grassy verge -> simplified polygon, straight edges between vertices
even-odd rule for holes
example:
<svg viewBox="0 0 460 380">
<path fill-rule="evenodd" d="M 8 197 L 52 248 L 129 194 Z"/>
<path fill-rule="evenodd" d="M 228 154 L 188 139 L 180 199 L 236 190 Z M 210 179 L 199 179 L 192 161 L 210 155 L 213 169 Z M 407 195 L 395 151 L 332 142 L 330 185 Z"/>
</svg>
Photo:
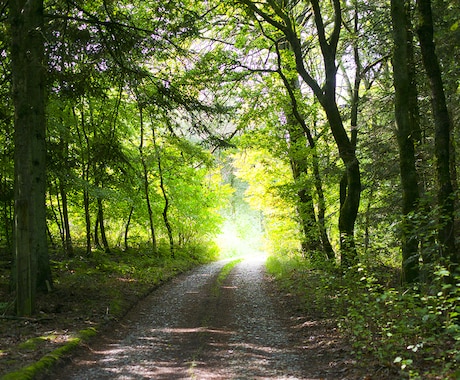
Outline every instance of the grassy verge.
<svg viewBox="0 0 460 380">
<path fill-rule="evenodd" d="M 211 291 L 214 296 L 218 296 L 220 293 L 220 289 L 223 283 L 230 273 L 235 266 L 243 260 L 241 259 L 235 259 L 225 264 L 220 271 L 215 282 Z"/>
<path fill-rule="evenodd" d="M 21 319 L 13 317 L 14 294 L 10 293 L 8 285 L 9 277 L 8 268 L 0 270 L 0 304 L 3 308 L 0 313 L 0 380 L 32 379 L 66 356 L 72 350 L 84 341 L 91 338 L 96 332 L 103 329 L 124 316 L 131 307 L 165 281 L 197 265 L 213 259 L 205 252 L 191 255 L 186 252 L 176 252 L 175 259 L 154 257 L 133 250 L 128 252 L 116 251 L 109 253 L 94 251 L 91 256 L 76 255 L 72 258 L 63 257 L 56 254 L 52 256 L 54 287 L 53 292 L 38 295 L 38 312 L 33 318 Z"/>
<path fill-rule="evenodd" d="M 1 377 L 2 380 L 32 380 L 40 373 L 45 371 L 51 367 L 65 355 L 70 352 L 81 343 L 86 341 L 97 333 L 96 329 L 92 329 L 90 328 L 79 332 L 76 337 L 69 338 L 66 343 L 41 357 L 38 361 L 12 372 L 10 372 Z"/>
<path fill-rule="evenodd" d="M 308 266 L 301 258 L 290 258 L 270 257 L 267 262 L 267 269 L 275 278 L 283 291 L 294 294 L 299 298 L 306 313 L 312 313 L 318 318 L 333 318 L 344 336 L 349 341 L 360 364 L 368 368 L 370 373 L 378 374 L 379 379 L 460 379 L 460 328 L 459 324 L 460 306 L 460 278 L 457 285 L 448 284 L 443 278 L 449 274 L 442 270 L 437 272 L 437 278 L 428 289 L 417 287 L 409 289 L 391 286 L 388 279 L 389 268 L 373 268 L 372 273 L 364 267 L 359 267 L 342 277 L 332 268 L 315 269 Z"/>
</svg>

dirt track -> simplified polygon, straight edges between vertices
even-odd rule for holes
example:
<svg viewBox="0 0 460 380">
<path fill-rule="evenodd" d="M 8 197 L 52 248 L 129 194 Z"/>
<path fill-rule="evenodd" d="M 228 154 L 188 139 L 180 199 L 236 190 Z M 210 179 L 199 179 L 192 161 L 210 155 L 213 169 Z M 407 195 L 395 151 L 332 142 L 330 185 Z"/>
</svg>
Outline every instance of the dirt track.
<svg viewBox="0 0 460 380">
<path fill-rule="evenodd" d="M 355 372 L 345 344 L 337 338 L 337 333 L 329 329 L 324 322 L 310 321 L 292 310 L 290 302 L 283 301 L 265 275 L 263 258 L 256 258 L 239 263 L 220 287 L 216 288 L 216 278 L 225 262 L 212 263 L 180 276 L 156 291 L 132 310 L 120 326 L 107 334 L 95 345 L 86 349 L 68 365 L 58 369 L 48 379 L 236 379 L 359 379 L 363 377 Z"/>
</svg>

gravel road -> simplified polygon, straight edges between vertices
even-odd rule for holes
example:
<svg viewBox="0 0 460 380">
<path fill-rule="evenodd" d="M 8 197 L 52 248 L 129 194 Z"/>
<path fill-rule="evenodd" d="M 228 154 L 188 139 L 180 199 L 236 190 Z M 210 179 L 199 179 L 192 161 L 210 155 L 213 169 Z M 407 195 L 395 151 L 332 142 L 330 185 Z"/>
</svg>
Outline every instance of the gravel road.
<svg viewBox="0 0 460 380">
<path fill-rule="evenodd" d="M 265 273 L 263 256 L 252 259 L 247 259 L 238 264 L 218 289 L 215 284 L 218 274 L 226 262 L 222 261 L 200 267 L 171 281 L 154 292 L 129 313 L 120 325 L 79 356 L 48 378 L 64 380 L 103 379 L 310 379 L 356 379 L 349 370 L 351 366 L 341 345 L 327 334 L 324 328 L 294 315 L 275 292 Z"/>
</svg>

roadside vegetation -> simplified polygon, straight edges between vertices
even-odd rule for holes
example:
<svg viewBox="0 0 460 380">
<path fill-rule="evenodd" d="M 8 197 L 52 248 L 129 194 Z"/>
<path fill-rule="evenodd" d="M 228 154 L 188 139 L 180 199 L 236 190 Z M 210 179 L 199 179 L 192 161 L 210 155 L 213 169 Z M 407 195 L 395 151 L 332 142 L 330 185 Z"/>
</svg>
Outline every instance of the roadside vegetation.
<svg viewBox="0 0 460 380">
<path fill-rule="evenodd" d="M 58 362 L 66 359 L 78 345 L 85 342 L 97 333 L 106 330 L 123 317 L 130 308 L 156 288 L 173 277 L 201 263 L 207 262 L 216 258 L 217 250 L 197 248 L 192 256 L 186 252 L 177 252 L 174 259 L 167 256 L 163 258 L 154 257 L 147 252 L 114 250 L 109 254 L 100 249 L 88 257 L 77 251 L 73 260 L 58 254 L 52 254 L 52 264 L 55 281 L 55 289 L 48 293 L 41 293 L 38 298 L 38 313 L 32 317 L 12 317 L 14 306 L 13 294 L 9 292 L 9 272 L 3 267 L 0 272 L 0 296 L 2 300 L 0 314 L 0 379 L 31 379 Z"/>
<path fill-rule="evenodd" d="M 331 318 L 340 328 L 341 332 L 348 340 L 352 346 L 358 365 L 368 368 L 369 373 L 378 378 L 419 379 L 458 379 L 460 375 L 459 363 L 460 359 L 459 293 L 458 286 L 460 278 L 456 277 L 456 286 L 446 281 L 449 274 L 445 268 L 439 268 L 435 273 L 435 277 L 429 288 L 397 286 L 394 281 L 395 272 L 388 267 L 374 268 L 372 272 L 362 265 L 341 278 L 337 268 L 320 268 L 307 264 L 304 260 L 294 257 L 281 257 L 271 256 L 267 263 L 268 272 L 274 276 L 283 291 L 293 294 L 298 298 L 305 313 L 316 318 Z"/>
</svg>

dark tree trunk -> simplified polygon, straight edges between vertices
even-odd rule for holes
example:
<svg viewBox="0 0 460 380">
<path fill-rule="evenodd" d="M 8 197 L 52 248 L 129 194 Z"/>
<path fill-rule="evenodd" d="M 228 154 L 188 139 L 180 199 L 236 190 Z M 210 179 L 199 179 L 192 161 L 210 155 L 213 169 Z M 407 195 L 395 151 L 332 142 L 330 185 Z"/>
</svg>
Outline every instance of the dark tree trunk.
<svg viewBox="0 0 460 380">
<path fill-rule="evenodd" d="M 317 253 L 322 251 L 322 245 L 319 236 L 318 229 L 311 190 L 305 183 L 302 183 L 302 178 L 307 178 L 308 174 L 308 170 L 302 163 L 294 158 L 298 153 L 291 153 L 290 164 L 295 184 L 296 184 L 298 201 L 297 210 L 302 228 L 303 232 L 302 246 L 302 250 L 305 255 L 314 261 L 318 261 Z M 290 142 L 294 148 L 292 149 L 299 149 L 298 144 L 298 138 L 294 137 L 300 131 L 294 131 L 292 125 L 289 132 L 290 138 Z"/>
<path fill-rule="evenodd" d="M 108 242 L 105 226 L 104 215 L 103 202 L 101 198 L 98 198 L 97 201 L 98 210 L 98 214 L 97 219 L 98 219 L 98 223 L 96 223 L 96 230 L 98 225 L 101 236 L 102 246 L 104 248 L 105 252 L 109 253 L 110 252 L 110 248 Z"/>
<path fill-rule="evenodd" d="M 341 158 L 345 167 L 344 179 L 346 179 L 342 188 L 342 197 L 339 218 L 339 226 L 341 250 L 341 265 L 345 269 L 356 264 L 357 258 L 354 235 L 354 228 L 359 208 L 361 191 L 361 177 L 359 163 L 355 153 L 354 140 L 349 138 L 343 124 L 336 100 L 336 55 L 341 26 L 342 25 L 340 0 L 333 0 L 334 12 L 335 17 L 332 31 L 330 37 L 326 39 L 326 34 L 320 7 L 318 0 L 312 0 L 312 4 L 324 66 L 326 80 L 322 89 L 306 71 L 303 63 L 302 50 L 298 38 L 294 39 L 297 65 L 299 73 L 306 82 L 312 89 L 319 101 L 325 112 Z M 356 131 L 352 131 L 352 137 Z"/>
<path fill-rule="evenodd" d="M 72 107 L 72 112 L 77 125 L 80 124 L 82 129 L 77 128 L 77 132 L 80 145 L 82 152 L 86 150 L 86 163 L 83 157 L 81 164 L 82 170 L 81 177 L 84 184 L 83 193 L 83 204 L 85 219 L 86 241 L 86 254 L 87 256 L 91 255 L 92 249 L 91 226 L 90 199 L 89 186 L 90 186 L 89 179 L 91 156 L 90 142 L 85 127 L 85 117 L 84 108 L 82 107 L 80 111 L 81 115 L 80 114 L 81 120 L 79 124 L 76 109 Z"/>
<path fill-rule="evenodd" d="M 97 250 L 98 249 L 102 249 L 102 246 L 100 242 L 99 235 L 99 213 L 97 213 L 95 222 L 94 231 L 94 244 Z"/>
<path fill-rule="evenodd" d="M 65 252 L 68 257 L 73 257 L 73 248 L 71 236 L 69 216 L 68 208 L 67 191 L 67 175 L 69 168 L 68 159 L 69 161 L 69 151 L 67 135 L 69 133 L 63 133 L 61 130 L 60 135 L 59 146 L 60 150 L 59 154 L 61 161 L 64 166 L 59 173 L 59 191 L 61 198 L 62 207 L 60 208 L 61 212 L 62 225 L 64 238 L 63 241 L 63 247 Z M 64 124 L 64 123 L 61 119 L 61 123 Z"/>
<path fill-rule="evenodd" d="M 143 109 L 139 104 L 140 130 L 140 141 L 139 150 L 141 162 L 143 170 L 143 185 L 149 219 L 150 230 L 151 236 L 151 240 L 152 248 L 154 255 L 158 256 L 159 253 L 156 238 L 156 234 L 154 222 L 153 217 L 153 212 L 150 199 L 149 183 L 148 174 L 148 169 L 146 161 L 144 154 L 144 128 Z"/>
<path fill-rule="evenodd" d="M 131 206 L 127 221 L 125 226 L 124 237 L 124 251 L 128 251 L 129 247 L 129 240 L 128 238 L 130 225 L 131 223 L 132 216 L 134 212 L 134 206 Z"/>
<path fill-rule="evenodd" d="M 455 243 L 454 224 L 455 219 L 454 214 L 454 207 L 455 201 L 450 169 L 450 165 L 451 159 L 450 154 L 451 144 L 450 139 L 451 127 L 451 123 L 448 111 L 439 61 L 435 49 L 431 0 L 417 0 L 417 6 L 420 22 L 417 31 L 419 37 L 422 55 L 423 64 L 428 77 L 430 84 L 432 99 L 432 106 L 435 129 L 435 145 L 436 165 L 438 181 L 438 202 L 440 209 L 438 236 L 441 249 L 441 255 L 450 259 L 452 263 L 460 264 L 459 255 L 456 251 Z"/>
<path fill-rule="evenodd" d="M 288 127 L 291 141 L 293 146 L 298 147 L 299 143 L 297 136 L 302 136 L 302 142 L 306 137 L 306 141 L 300 145 L 306 148 L 308 142 L 312 158 L 312 162 L 315 186 L 318 198 L 318 221 L 316 218 L 314 207 L 313 198 L 306 188 L 298 190 L 299 206 L 299 212 L 304 234 L 304 241 L 302 245 L 305 254 L 310 249 L 317 251 L 321 248 L 327 259 L 331 260 L 335 258 L 335 254 L 329 240 L 325 226 L 324 220 L 325 216 L 325 203 L 318 158 L 316 150 L 316 144 L 311 132 L 304 119 L 299 112 L 297 101 L 294 90 L 301 88 L 298 80 L 289 80 L 283 72 L 280 52 L 277 47 L 278 63 L 278 72 L 282 80 L 290 98 L 292 110 L 292 116 L 288 118 Z M 294 179 L 297 182 L 303 173 L 308 178 L 308 171 L 306 165 L 302 163 L 302 160 L 295 160 L 291 158 L 291 167 Z M 307 159 L 308 154 L 305 151 L 303 162 Z M 300 128 L 294 128 L 297 123 Z M 315 254 L 315 259 L 318 259 Z"/>
<path fill-rule="evenodd" d="M 312 90 L 325 112 L 341 158 L 345 167 L 346 179 L 346 193 L 340 209 L 339 224 L 341 251 L 341 264 L 344 269 L 354 265 L 358 260 L 354 237 L 354 228 L 360 202 L 361 188 L 361 183 L 359 163 L 355 153 L 355 149 L 344 127 L 336 100 L 336 76 L 337 72 L 336 61 L 337 50 L 342 24 L 341 0 L 332 0 L 334 16 L 333 20 L 329 20 L 326 27 L 321 12 L 321 8 L 318 0 L 311 1 L 317 32 L 317 36 L 321 52 L 325 76 L 325 83 L 321 86 L 307 70 L 304 63 L 304 50 L 296 28 L 289 13 L 284 11 L 280 5 L 273 1 L 268 2 L 271 6 L 276 17 L 267 12 L 255 2 L 248 0 L 240 0 L 248 9 L 282 32 L 290 46 L 294 55 L 297 72 Z"/>
<path fill-rule="evenodd" d="M 51 272 L 49 262 L 46 232 L 46 214 L 45 197 L 46 187 L 45 106 L 44 83 L 45 68 L 44 61 L 43 0 L 10 0 L 9 9 L 12 43 L 13 102 L 15 107 L 15 157 L 15 216 L 14 241 L 16 297 L 16 310 L 18 315 L 31 315 L 35 310 L 36 289 L 48 290 L 52 285 Z"/>
<path fill-rule="evenodd" d="M 323 102 L 323 107 L 327 115 L 336 143 L 338 147 L 340 156 L 345 166 L 344 179 L 341 185 L 341 204 L 339 218 L 339 226 L 341 250 L 341 265 L 345 269 L 357 263 L 357 255 L 354 236 L 354 228 L 359 208 L 361 191 L 361 177 L 359 163 L 355 153 L 355 149 L 344 128 L 335 98 L 335 84 L 334 91 L 325 91 Z"/>
<path fill-rule="evenodd" d="M 68 208 L 67 194 L 66 190 L 66 186 L 64 185 L 62 179 L 59 182 L 59 189 L 61 197 L 62 207 L 63 230 L 64 236 L 64 249 L 68 257 L 73 257 L 73 246 L 71 236 L 69 217 Z"/>
<path fill-rule="evenodd" d="M 397 128 L 397 136 L 400 158 L 400 172 L 402 188 L 403 218 L 401 231 L 402 249 L 402 261 L 403 281 L 409 283 L 417 281 L 419 277 L 419 242 L 413 222 L 409 215 L 417 210 L 417 206 L 420 196 L 417 171 L 415 162 L 414 131 L 418 129 L 415 124 L 413 115 L 417 112 L 413 108 L 416 103 L 413 97 L 415 84 L 412 79 L 410 65 L 411 59 L 410 55 L 412 40 L 409 36 L 408 29 L 408 22 L 405 0 L 391 0 L 391 7 L 394 45 L 393 62 L 395 97 L 395 116 Z"/>
<path fill-rule="evenodd" d="M 59 233 L 61 240 L 61 246 L 63 249 L 64 245 L 64 233 L 62 225 L 63 225 L 63 220 L 62 215 L 61 204 L 58 193 L 56 194 L 57 210 L 59 214 L 59 217 L 56 212 L 51 191 L 49 194 L 49 202 L 50 206 L 49 207 L 54 218 L 54 221 L 58 227 Z M 51 242 L 52 238 L 51 240 L 51 234 L 48 227 L 48 235 Z M 54 244 L 53 246 L 53 250 L 55 248 Z"/>
<path fill-rule="evenodd" d="M 88 189 L 84 189 L 83 192 L 83 198 L 85 217 L 86 240 L 86 255 L 90 255 L 92 251 L 91 227 L 90 203 L 90 198 Z"/>
<path fill-rule="evenodd" d="M 170 254 L 173 259 L 175 255 L 174 250 L 174 243 L 172 227 L 169 221 L 168 213 L 169 207 L 169 199 L 165 188 L 163 171 L 161 162 L 161 158 L 159 150 L 156 139 L 155 129 L 153 125 L 154 125 L 152 120 L 152 133 L 157 162 L 158 167 L 158 171 L 160 179 L 160 187 L 163 197 L 164 201 L 164 205 L 162 214 L 164 223 L 167 231 L 170 249 Z"/>
</svg>

